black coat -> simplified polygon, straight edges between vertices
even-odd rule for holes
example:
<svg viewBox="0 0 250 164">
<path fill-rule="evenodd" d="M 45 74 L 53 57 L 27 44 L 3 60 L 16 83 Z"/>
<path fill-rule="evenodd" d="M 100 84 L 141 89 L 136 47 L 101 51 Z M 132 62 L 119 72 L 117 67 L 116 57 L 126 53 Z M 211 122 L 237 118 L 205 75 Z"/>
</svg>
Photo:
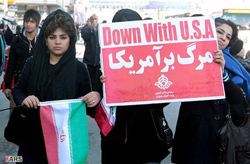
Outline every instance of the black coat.
<svg viewBox="0 0 250 164">
<path fill-rule="evenodd" d="M 8 26 L 4 34 L 6 43 L 7 45 L 11 45 L 12 39 L 15 34 L 11 31 L 10 27 Z"/>
<path fill-rule="evenodd" d="M 168 104 L 153 104 L 149 105 L 143 105 L 121 106 L 117 107 L 116 122 L 114 128 L 110 131 L 106 137 L 102 136 L 102 164 L 140 164 L 148 162 L 160 162 L 169 154 L 168 150 L 158 137 L 156 131 L 149 109 L 159 110 L 163 110 L 163 107 Z"/>
<path fill-rule="evenodd" d="M 33 163 L 42 164 L 47 163 L 47 160 L 43 135 L 41 127 L 39 112 L 39 109 L 28 109 L 26 108 L 21 111 L 26 115 L 25 122 L 25 127 L 23 127 L 23 131 L 19 147 L 18 155 L 22 155 L 25 163 Z M 28 84 L 31 71 L 31 66 L 33 62 L 32 58 L 28 59 L 23 71 L 19 79 L 12 92 L 14 101 L 17 105 L 21 105 L 23 101 L 28 95 Z M 77 61 L 77 66 L 76 87 L 75 98 L 78 98 L 90 92 L 91 91 L 89 75 L 85 66 L 82 62 Z M 46 101 L 54 100 L 53 95 L 57 93 L 52 93 L 50 88 L 54 86 L 49 86 L 47 94 Z M 91 109 L 87 108 L 87 115 Z"/>
<path fill-rule="evenodd" d="M 81 29 L 81 36 L 83 39 L 85 43 L 85 51 L 84 55 L 83 62 L 89 65 L 98 66 L 100 63 L 100 49 L 98 37 L 98 29 L 97 27 L 94 31 L 89 25 L 88 27 L 84 28 Z"/>
<path fill-rule="evenodd" d="M 184 102 L 181 105 L 174 138 L 174 142 L 172 150 L 172 162 L 179 164 L 219 164 L 219 139 L 217 133 L 219 129 L 223 124 L 226 119 L 227 111 L 227 106 L 225 100 L 212 100 L 210 101 Z M 230 80 L 228 82 L 224 82 L 224 86 L 226 95 L 226 99 L 229 103 L 234 104 L 238 104 L 242 103 L 243 99 L 243 95 L 239 87 Z"/>
<path fill-rule="evenodd" d="M 233 57 L 235 57 L 242 65 L 250 74 L 250 58 L 243 59 L 242 57 L 237 55 L 233 55 Z"/>
<path fill-rule="evenodd" d="M 12 40 L 10 52 L 8 62 L 7 69 L 4 81 L 5 81 L 5 88 L 10 89 L 11 89 L 12 79 L 14 76 L 15 78 L 15 83 L 16 83 L 23 68 L 27 59 L 31 56 L 31 50 L 35 45 L 35 41 L 34 39 L 31 43 L 31 46 L 27 38 L 21 34 L 17 35 L 15 35 Z"/>
<path fill-rule="evenodd" d="M 6 53 L 2 53 L 2 49 L 5 49 L 5 45 L 3 48 L 1 42 L 0 44 L 0 76 L 2 72 L 1 71 L 4 71 L 2 70 L 1 69 L 1 67 L 4 66 L 5 62 L 4 64 L 2 60 L 4 58 L 5 54 Z M 0 34 L 2 38 L 3 44 L 4 46 L 5 44 L 5 40 L 4 35 L 2 31 L 0 31 Z"/>
</svg>

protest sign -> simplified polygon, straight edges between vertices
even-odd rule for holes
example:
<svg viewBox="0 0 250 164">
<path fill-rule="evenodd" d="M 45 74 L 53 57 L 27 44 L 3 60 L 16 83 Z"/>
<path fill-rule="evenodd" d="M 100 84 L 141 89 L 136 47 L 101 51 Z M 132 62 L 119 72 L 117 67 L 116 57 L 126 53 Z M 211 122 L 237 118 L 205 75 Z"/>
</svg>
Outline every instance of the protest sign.
<svg viewBox="0 0 250 164">
<path fill-rule="evenodd" d="M 99 41 L 101 49 L 101 65 L 103 73 L 107 78 L 104 87 L 104 96 L 106 105 L 111 106 L 128 105 L 185 101 L 211 100 L 225 97 L 224 92 L 221 69 L 218 63 L 213 62 L 214 50 L 217 50 L 217 40 L 214 19 L 210 17 L 190 17 L 188 18 L 179 18 L 159 20 L 154 20 L 140 21 L 100 24 L 99 29 Z"/>
</svg>

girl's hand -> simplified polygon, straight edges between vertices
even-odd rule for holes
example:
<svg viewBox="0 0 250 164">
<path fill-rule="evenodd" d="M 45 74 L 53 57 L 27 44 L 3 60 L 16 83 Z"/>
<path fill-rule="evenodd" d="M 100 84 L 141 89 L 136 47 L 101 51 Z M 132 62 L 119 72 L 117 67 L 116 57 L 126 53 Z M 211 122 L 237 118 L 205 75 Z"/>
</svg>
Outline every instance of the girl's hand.
<svg viewBox="0 0 250 164">
<path fill-rule="evenodd" d="M 219 63 L 222 70 L 222 73 L 224 73 L 225 61 L 223 53 L 221 50 L 215 50 L 214 53 L 215 53 L 214 58 L 213 60 L 215 60 L 213 61 Z"/>
<path fill-rule="evenodd" d="M 5 88 L 4 93 L 7 99 L 10 100 L 11 98 L 11 89 L 9 89 Z"/>
<path fill-rule="evenodd" d="M 23 100 L 23 101 L 21 105 L 24 105 L 28 108 L 35 108 L 36 109 L 38 107 L 39 103 L 40 103 L 38 98 L 36 96 L 32 95 L 31 95 L 27 97 Z"/>
<path fill-rule="evenodd" d="M 100 79 L 101 83 L 105 83 L 106 81 L 106 76 L 102 75 L 101 77 L 100 75 Z"/>
<path fill-rule="evenodd" d="M 93 91 L 89 93 L 84 96 L 81 97 L 83 103 L 84 102 L 85 102 L 88 108 L 89 107 L 93 107 L 95 106 L 100 102 L 101 98 L 100 94 L 98 92 L 94 91 Z"/>
</svg>

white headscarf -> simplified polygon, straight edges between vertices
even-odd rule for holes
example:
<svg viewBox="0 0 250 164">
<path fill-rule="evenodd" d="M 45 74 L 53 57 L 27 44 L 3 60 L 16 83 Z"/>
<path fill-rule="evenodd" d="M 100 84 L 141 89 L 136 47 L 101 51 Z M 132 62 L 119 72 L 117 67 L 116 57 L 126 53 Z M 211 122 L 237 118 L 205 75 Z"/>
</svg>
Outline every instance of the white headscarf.
<svg viewBox="0 0 250 164">
<path fill-rule="evenodd" d="M 7 25 L 10 30 L 11 30 L 13 34 L 16 34 L 16 31 L 17 25 L 10 22 L 10 21 L 15 22 L 15 19 L 13 18 L 8 18 L 9 21 L 7 21 Z"/>
</svg>

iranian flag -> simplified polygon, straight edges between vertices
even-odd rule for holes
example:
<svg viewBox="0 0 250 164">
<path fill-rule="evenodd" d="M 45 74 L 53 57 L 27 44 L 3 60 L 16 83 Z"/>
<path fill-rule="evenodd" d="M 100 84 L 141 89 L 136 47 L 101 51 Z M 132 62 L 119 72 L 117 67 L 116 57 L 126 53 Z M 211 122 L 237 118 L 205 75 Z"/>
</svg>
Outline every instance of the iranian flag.
<svg viewBox="0 0 250 164">
<path fill-rule="evenodd" d="M 105 105 L 104 99 L 102 99 L 102 100 L 98 106 L 97 107 L 95 116 L 95 120 L 99 128 L 105 137 L 113 128 L 114 128 L 116 120 L 116 107 L 112 106 L 114 107 L 110 106 L 110 107 Z"/>
<path fill-rule="evenodd" d="M 40 103 L 40 116 L 41 122 L 44 138 L 46 150 L 47 157 L 49 164 L 84 164 L 86 161 L 89 149 L 88 130 L 87 123 L 86 108 L 85 103 L 81 102 L 81 99 L 72 99 L 70 100 L 63 100 L 43 102 Z"/>
</svg>

